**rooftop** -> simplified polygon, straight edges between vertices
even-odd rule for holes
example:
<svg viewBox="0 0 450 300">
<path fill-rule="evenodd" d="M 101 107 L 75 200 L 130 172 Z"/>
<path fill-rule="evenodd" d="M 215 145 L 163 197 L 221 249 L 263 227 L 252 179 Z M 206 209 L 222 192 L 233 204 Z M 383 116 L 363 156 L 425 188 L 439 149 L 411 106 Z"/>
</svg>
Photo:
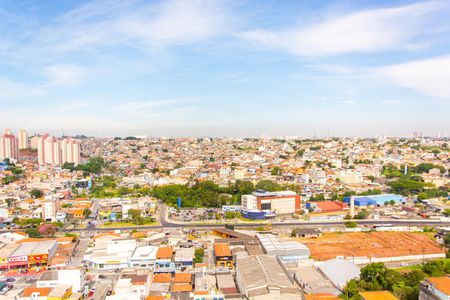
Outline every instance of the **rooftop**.
<svg viewBox="0 0 450 300">
<path fill-rule="evenodd" d="M 450 296 L 450 277 L 448 276 L 445 276 L 441 277 L 431 277 L 426 280 L 433 284 L 433 286 L 445 294 Z"/>
<path fill-rule="evenodd" d="M 231 251 L 227 243 L 215 243 L 214 246 L 214 252 L 216 256 L 232 256 Z"/>
<path fill-rule="evenodd" d="M 396 297 L 391 293 L 387 291 L 371 291 L 367 292 L 361 292 L 359 293 L 361 297 L 365 300 L 398 300 L 398 298 Z"/>
</svg>

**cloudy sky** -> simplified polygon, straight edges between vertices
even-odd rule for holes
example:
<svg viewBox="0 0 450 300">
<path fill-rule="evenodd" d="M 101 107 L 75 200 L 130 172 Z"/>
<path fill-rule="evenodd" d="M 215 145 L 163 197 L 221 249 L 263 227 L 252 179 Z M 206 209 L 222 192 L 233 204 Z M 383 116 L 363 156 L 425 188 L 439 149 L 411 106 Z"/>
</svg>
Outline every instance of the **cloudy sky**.
<svg viewBox="0 0 450 300">
<path fill-rule="evenodd" d="M 0 8 L 0 127 L 42 132 L 74 134 L 81 133 L 102 136 L 132 135 L 167 136 L 188 136 L 333 135 L 358 136 L 406 135 L 414 131 L 422 131 L 427 134 L 450 133 L 450 3 L 446 1 L 344 1 L 215 0 L 145 1 L 132 0 L 88 1 L 1 0 Z"/>
</svg>

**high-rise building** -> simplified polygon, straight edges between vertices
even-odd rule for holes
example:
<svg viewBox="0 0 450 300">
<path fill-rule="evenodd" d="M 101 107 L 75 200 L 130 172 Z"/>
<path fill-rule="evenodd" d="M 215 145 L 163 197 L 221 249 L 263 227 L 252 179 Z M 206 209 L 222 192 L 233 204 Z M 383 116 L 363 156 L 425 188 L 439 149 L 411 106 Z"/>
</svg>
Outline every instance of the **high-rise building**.
<svg viewBox="0 0 450 300">
<path fill-rule="evenodd" d="M 36 136 L 31 137 L 30 140 L 30 147 L 33 149 L 38 149 L 38 145 L 40 137 L 41 136 L 34 135 Z"/>
<path fill-rule="evenodd" d="M 45 164 L 54 165 L 60 165 L 62 164 L 60 140 L 54 137 L 47 137 L 44 142 L 44 162 Z"/>
<path fill-rule="evenodd" d="M 9 129 L 5 129 L 4 134 L 0 136 L 0 159 L 6 159 L 4 158 L 13 159 L 18 159 L 18 145 L 16 137 L 13 135 L 11 130 Z"/>
<path fill-rule="evenodd" d="M 38 160 L 39 164 L 44 165 L 61 165 L 67 162 L 70 163 L 79 164 L 81 159 L 80 147 L 80 143 L 71 137 L 60 140 L 57 138 L 46 135 L 43 136 L 39 136 L 36 141 L 32 139 L 32 144 L 36 143 L 38 151 Z"/>
<path fill-rule="evenodd" d="M 28 139 L 27 132 L 23 129 L 21 129 L 18 134 L 18 146 L 19 150 L 28 148 Z"/>
<path fill-rule="evenodd" d="M 80 154 L 80 146 L 79 142 L 72 138 L 68 137 L 69 138 L 65 138 L 61 141 L 62 155 L 62 160 L 63 162 L 74 163 L 75 165 L 79 164 L 81 159 Z"/>
<path fill-rule="evenodd" d="M 38 136 L 36 140 L 36 148 L 38 151 L 38 163 L 41 165 L 46 164 L 45 157 L 45 142 L 47 138 L 49 138 L 48 134 L 46 134 L 42 136 Z"/>
</svg>

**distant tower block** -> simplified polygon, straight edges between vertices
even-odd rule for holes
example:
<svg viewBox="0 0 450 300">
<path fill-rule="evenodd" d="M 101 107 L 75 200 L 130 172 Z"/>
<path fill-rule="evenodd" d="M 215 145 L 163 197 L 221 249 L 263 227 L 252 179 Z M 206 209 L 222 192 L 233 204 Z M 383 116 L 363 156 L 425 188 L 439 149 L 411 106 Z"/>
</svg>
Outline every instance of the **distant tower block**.
<svg viewBox="0 0 450 300">
<path fill-rule="evenodd" d="M 351 196 L 350 201 L 350 216 L 353 218 L 355 214 L 354 211 L 354 196 Z"/>
</svg>

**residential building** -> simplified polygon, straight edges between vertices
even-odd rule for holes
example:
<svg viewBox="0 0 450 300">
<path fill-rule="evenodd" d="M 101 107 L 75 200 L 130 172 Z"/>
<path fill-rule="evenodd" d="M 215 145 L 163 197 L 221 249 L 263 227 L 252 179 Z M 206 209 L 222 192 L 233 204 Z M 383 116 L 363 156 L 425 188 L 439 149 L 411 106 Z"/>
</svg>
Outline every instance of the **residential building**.
<svg viewBox="0 0 450 300">
<path fill-rule="evenodd" d="M 446 276 L 438 277 L 430 277 L 421 282 L 420 287 L 419 300 L 450 300 L 450 276 Z"/>
<path fill-rule="evenodd" d="M 18 159 L 19 154 L 18 151 L 18 143 L 16 138 L 10 129 L 5 129 L 4 133 L 0 136 L 0 159 L 4 159 L 6 158 L 15 160 Z"/>
<path fill-rule="evenodd" d="M 18 134 L 18 148 L 19 150 L 28 148 L 28 136 L 26 130 L 22 129 L 21 129 Z"/>
</svg>

